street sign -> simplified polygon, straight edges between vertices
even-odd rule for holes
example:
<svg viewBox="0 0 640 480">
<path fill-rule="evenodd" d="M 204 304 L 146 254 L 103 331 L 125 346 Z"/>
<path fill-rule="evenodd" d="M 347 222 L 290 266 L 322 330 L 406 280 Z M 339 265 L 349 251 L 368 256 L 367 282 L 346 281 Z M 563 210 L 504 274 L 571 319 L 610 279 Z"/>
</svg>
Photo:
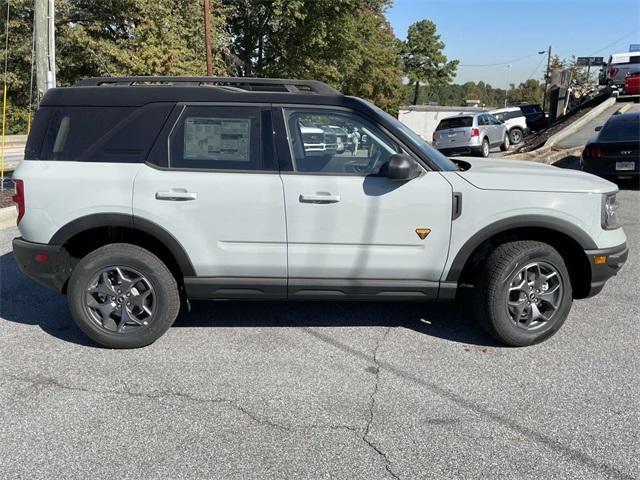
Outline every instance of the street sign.
<svg viewBox="0 0 640 480">
<path fill-rule="evenodd" d="M 576 65 L 581 66 L 599 66 L 603 65 L 604 61 L 604 57 L 577 57 L 576 64 Z"/>
<path fill-rule="evenodd" d="M 639 52 L 640 50 L 640 44 L 630 44 L 629 48 L 629 52 Z"/>
</svg>

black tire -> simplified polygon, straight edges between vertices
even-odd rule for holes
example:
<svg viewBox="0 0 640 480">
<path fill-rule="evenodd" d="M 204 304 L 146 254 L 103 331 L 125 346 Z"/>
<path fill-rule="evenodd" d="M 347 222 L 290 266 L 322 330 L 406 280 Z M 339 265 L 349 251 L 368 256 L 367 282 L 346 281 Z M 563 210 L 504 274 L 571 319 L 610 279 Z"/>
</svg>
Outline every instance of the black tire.
<svg viewBox="0 0 640 480">
<path fill-rule="evenodd" d="M 481 326 L 494 338 L 505 345 L 517 347 L 526 346 L 538 343 L 550 337 L 558 331 L 568 316 L 573 300 L 570 277 L 564 261 L 560 254 L 550 245 L 536 241 L 515 241 L 502 244 L 491 253 L 484 267 L 476 280 L 474 295 L 474 311 Z M 521 296 L 523 292 L 510 292 L 511 280 L 519 282 L 521 277 L 513 278 L 528 266 L 536 263 L 546 268 L 551 268 L 557 273 L 544 283 L 549 287 L 549 283 L 559 282 L 560 289 L 556 296 L 557 307 L 546 321 L 539 321 L 536 327 L 525 328 L 524 321 L 532 307 L 525 307 L 525 311 L 515 320 L 507 303 L 513 293 L 517 293 L 524 303 L 530 301 L 527 295 Z M 531 302 L 535 303 L 540 299 L 534 298 Z M 548 305 L 541 303 L 543 309 Z"/>
<path fill-rule="evenodd" d="M 150 345 L 167 331 L 176 319 L 181 304 L 176 280 L 163 262 L 149 251 L 135 245 L 120 243 L 106 245 L 85 256 L 76 266 L 70 279 L 67 291 L 69 308 L 73 319 L 81 330 L 90 338 L 100 345 L 111 348 L 136 348 Z M 114 320 L 125 306 L 121 302 L 128 302 L 124 295 L 126 288 L 118 289 L 124 293 L 116 298 L 112 296 L 110 302 L 102 291 L 94 294 L 102 306 L 107 305 L 113 312 L 103 317 L 103 313 L 88 305 L 89 290 L 94 284 L 96 278 L 102 279 L 101 271 L 117 271 L 116 267 L 121 267 L 120 271 L 133 272 L 139 276 L 132 275 L 126 280 L 134 297 L 138 295 L 139 290 L 151 290 L 140 302 L 150 302 L 149 296 L 154 303 L 146 308 L 153 313 L 147 317 L 148 324 L 140 320 L 125 322 Z M 126 324 L 121 332 L 106 328 L 107 319 L 110 326 Z M 117 281 L 109 280 L 108 288 L 115 290 L 119 286 Z M 130 318 L 137 307 L 133 305 L 127 313 Z M 145 310 L 136 310 L 146 317 Z M 141 283 L 133 283 L 139 277 Z M 121 309 L 112 310 L 114 305 Z M 93 290 L 98 291 L 97 285 Z M 96 318 L 102 316 L 101 321 Z"/>
<path fill-rule="evenodd" d="M 511 145 L 517 145 L 521 143 L 523 141 L 524 135 L 523 131 L 519 128 L 513 128 L 509 133 L 509 138 Z"/>
<path fill-rule="evenodd" d="M 485 157 L 485 158 L 489 156 L 490 146 L 488 139 L 486 137 L 482 140 L 482 144 L 480 149 L 478 153 L 481 157 Z"/>
<path fill-rule="evenodd" d="M 500 146 L 500 150 L 504 152 L 504 151 L 508 151 L 510 147 L 509 134 L 505 134 L 505 136 L 503 142 Z"/>
</svg>

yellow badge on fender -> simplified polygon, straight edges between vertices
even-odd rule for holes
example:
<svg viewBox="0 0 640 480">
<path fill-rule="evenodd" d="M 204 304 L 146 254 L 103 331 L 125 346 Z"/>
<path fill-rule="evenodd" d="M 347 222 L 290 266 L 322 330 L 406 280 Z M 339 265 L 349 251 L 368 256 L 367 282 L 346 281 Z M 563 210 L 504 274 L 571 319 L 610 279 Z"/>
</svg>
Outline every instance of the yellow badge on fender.
<svg viewBox="0 0 640 480">
<path fill-rule="evenodd" d="M 430 234 L 431 230 L 432 229 L 424 228 L 419 228 L 415 230 L 415 231 L 420 238 L 421 239 L 423 240 Z"/>
</svg>

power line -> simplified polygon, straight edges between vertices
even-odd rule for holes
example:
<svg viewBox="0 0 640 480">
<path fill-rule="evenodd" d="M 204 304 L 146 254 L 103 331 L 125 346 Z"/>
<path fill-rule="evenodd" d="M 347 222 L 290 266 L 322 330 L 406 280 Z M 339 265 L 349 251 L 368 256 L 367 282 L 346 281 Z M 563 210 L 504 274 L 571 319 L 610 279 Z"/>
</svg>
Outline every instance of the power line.
<svg viewBox="0 0 640 480">
<path fill-rule="evenodd" d="M 533 77 L 533 76 L 540 67 L 545 59 L 545 58 L 543 55 L 540 59 L 539 63 L 537 65 L 534 69 L 526 79 L 532 79 Z"/>
<path fill-rule="evenodd" d="M 594 52 L 587 56 L 594 56 L 594 55 L 603 51 L 615 45 L 629 36 L 635 32 L 640 28 L 640 26 L 636 26 L 636 27 L 615 41 L 600 49 Z"/>
<path fill-rule="evenodd" d="M 498 66 L 505 65 L 521 61 L 532 57 L 541 53 L 537 52 L 526 56 L 515 59 L 497 63 L 485 64 L 460 64 L 457 66 L 466 67 L 481 67 Z"/>
</svg>

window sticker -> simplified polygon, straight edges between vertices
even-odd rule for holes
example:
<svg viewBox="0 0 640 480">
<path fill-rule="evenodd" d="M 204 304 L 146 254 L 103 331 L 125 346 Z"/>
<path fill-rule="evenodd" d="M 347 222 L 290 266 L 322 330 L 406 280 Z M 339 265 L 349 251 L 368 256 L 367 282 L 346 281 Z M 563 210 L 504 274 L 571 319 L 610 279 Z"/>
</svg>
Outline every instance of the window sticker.
<svg viewBox="0 0 640 480">
<path fill-rule="evenodd" d="M 189 117 L 185 119 L 184 134 L 184 146 L 183 159 L 188 160 L 204 160 L 249 162 L 250 133 L 251 119 L 214 118 L 208 117 Z"/>
</svg>

